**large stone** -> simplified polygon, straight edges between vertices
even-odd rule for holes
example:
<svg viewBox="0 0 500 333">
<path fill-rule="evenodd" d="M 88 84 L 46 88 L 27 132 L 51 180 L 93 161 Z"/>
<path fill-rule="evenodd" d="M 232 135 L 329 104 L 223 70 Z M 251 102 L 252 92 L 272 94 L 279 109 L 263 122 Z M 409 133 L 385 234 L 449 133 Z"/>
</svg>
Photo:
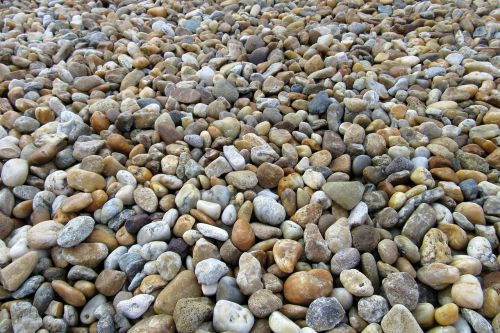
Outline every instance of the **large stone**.
<svg viewBox="0 0 500 333">
<path fill-rule="evenodd" d="M 322 297 L 318 298 L 311 303 L 307 311 L 306 320 L 307 325 L 313 329 L 318 332 L 322 331 L 331 330 L 341 322 L 345 315 L 345 310 L 337 299 L 333 297 Z"/>
<path fill-rule="evenodd" d="M 436 213 L 434 209 L 429 205 L 425 203 L 421 203 L 408 219 L 405 224 L 402 230 L 402 234 L 406 236 L 416 244 L 420 244 L 423 238 L 427 231 L 435 225 L 436 221 Z"/>
<path fill-rule="evenodd" d="M 314 300 L 320 297 L 328 297 L 333 288 L 333 279 L 331 275 L 327 270 L 321 269 L 313 269 L 309 271 L 296 272 L 288 277 L 284 284 L 284 295 L 287 301 L 293 304 L 302 305 L 309 305 Z"/>
<path fill-rule="evenodd" d="M 224 300 L 220 300 L 215 305 L 213 313 L 213 325 L 216 331 L 221 332 L 229 331 L 237 333 L 248 333 L 254 325 L 254 317 L 250 311 L 238 304 Z"/>
<path fill-rule="evenodd" d="M 197 327 L 207 320 L 211 319 L 214 307 L 210 299 L 206 297 L 201 297 L 197 298 L 184 298 L 179 300 L 175 306 L 173 316 L 178 333 L 190 333 L 195 331 Z"/>
<path fill-rule="evenodd" d="M 351 182 L 329 182 L 322 186 L 322 190 L 335 202 L 344 208 L 348 210 L 352 209 L 360 202 L 364 192 L 364 187 L 362 183 L 357 181 Z"/>
<path fill-rule="evenodd" d="M 158 295 L 154 304 L 154 309 L 157 314 L 167 314 L 172 315 L 174 311 L 176 303 L 181 299 L 186 298 L 201 297 L 203 294 L 193 271 L 189 270 L 186 270 L 179 273 Z"/>
<path fill-rule="evenodd" d="M 18 258 L 4 268 L 0 270 L 0 281 L 5 289 L 9 291 L 14 291 L 18 289 L 22 284 L 30 275 L 38 262 L 38 255 L 36 251 L 31 251 Z"/>
<path fill-rule="evenodd" d="M 381 326 L 384 333 L 399 333 L 403 332 L 408 333 L 423 333 L 423 331 L 420 327 L 418 323 L 412 314 L 404 305 L 397 304 L 391 308 L 391 309 L 383 318 L 381 322 Z"/>
</svg>

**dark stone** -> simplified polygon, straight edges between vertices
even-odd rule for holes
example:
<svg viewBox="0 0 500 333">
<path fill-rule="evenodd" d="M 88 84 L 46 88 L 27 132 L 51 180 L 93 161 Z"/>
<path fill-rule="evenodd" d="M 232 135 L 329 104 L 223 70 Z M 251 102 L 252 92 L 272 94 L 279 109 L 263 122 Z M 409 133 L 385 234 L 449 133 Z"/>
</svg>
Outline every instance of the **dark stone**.
<svg viewBox="0 0 500 333">
<path fill-rule="evenodd" d="M 336 326 L 341 322 L 345 315 L 345 311 L 340 303 L 336 298 L 332 297 L 322 297 L 313 301 L 309 306 L 306 316 L 306 321 L 307 325 L 318 332 L 329 330 L 333 329 Z"/>
<path fill-rule="evenodd" d="M 377 246 L 380 240 L 380 235 L 373 226 L 366 225 L 361 225 L 356 227 L 351 231 L 352 239 L 352 243 L 353 247 L 357 249 L 361 252 L 370 252 L 374 250 Z"/>
<path fill-rule="evenodd" d="M 130 216 L 125 222 L 125 227 L 128 232 L 132 234 L 136 234 L 143 226 L 151 222 L 149 215 L 145 214 L 138 214 L 136 215 Z"/>
</svg>

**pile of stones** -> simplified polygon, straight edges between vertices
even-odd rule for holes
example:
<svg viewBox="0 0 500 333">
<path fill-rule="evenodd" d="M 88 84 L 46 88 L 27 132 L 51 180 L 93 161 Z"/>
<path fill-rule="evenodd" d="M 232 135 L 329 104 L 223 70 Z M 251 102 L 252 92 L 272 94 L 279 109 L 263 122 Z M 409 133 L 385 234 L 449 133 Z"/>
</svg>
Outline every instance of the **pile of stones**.
<svg viewBox="0 0 500 333">
<path fill-rule="evenodd" d="M 407 333 L 500 332 L 500 92 L 500 11 L 497 0 L 260 0 L 89 0 L 12 0 L 0 2 L 0 332 L 27 333 L 168 333 L 172 332 L 301 333 L 326 332 Z"/>
</svg>

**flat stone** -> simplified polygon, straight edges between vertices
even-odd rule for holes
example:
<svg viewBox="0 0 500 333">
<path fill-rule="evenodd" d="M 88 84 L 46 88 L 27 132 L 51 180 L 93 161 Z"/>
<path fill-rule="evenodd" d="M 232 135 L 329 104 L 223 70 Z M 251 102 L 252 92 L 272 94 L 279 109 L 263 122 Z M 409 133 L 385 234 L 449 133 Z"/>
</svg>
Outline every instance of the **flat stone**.
<svg viewBox="0 0 500 333">
<path fill-rule="evenodd" d="M 200 287 L 196 279 L 195 272 L 188 270 L 186 270 L 179 273 L 158 295 L 154 303 L 154 309 L 156 313 L 173 315 L 176 303 L 181 299 L 185 298 L 200 297 L 203 295 Z"/>
</svg>

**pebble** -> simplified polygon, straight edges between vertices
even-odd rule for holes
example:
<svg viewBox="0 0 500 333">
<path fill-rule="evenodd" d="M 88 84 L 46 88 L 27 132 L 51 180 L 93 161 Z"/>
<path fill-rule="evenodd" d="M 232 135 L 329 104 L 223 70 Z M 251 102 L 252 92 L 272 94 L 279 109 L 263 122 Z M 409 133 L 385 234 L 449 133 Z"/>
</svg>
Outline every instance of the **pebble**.
<svg viewBox="0 0 500 333">
<path fill-rule="evenodd" d="M 181 268 L 182 264 L 182 260 L 180 255 L 176 253 L 171 251 L 167 251 L 159 255 L 156 259 L 156 268 L 162 279 L 166 281 L 171 281 L 177 274 Z"/>
<path fill-rule="evenodd" d="M 419 300 L 419 294 L 417 284 L 413 277 L 409 273 L 405 272 L 390 273 L 386 278 L 382 280 L 382 287 L 387 298 L 390 304 L 393 306 L 397 304 L 401 304 L 410 310 L 414 310 L 417 305 Z"/>
<path fill-rule="evenodd" d="M 91 217 L 85 216 L 79 216 L 69 221 L 59 233 L 57 239 L 57 244 L 61 247 L 66 248 L 73 247 L 79 244 L 85 240 L 92 232 L 94 228 L 95 222 Z"/>
<path fill-rule="evenodd" d="M 383 297 L 378 295 L 374 295 L 372 296 L 363 298 L 358 301 L 358 313 L 360 317 L 370 323 L 379 323 L 381 320 L 389 310 L 388 304 L 387 300 Z"/>
<path fill-rule="evenodd" d="M 343 317 L 345 316 L 345 312 L 342 306 L 336 298 L 332 297 L 321 297 L 314 300 L 309 306 L 306 317 L 306 322 L 308 326 L 316 331 L 324 331 L 333 329 L 338 323 L 342 321 Z"/>
<path fill-rule="evenodd" d="M 348 210 L 353 209 L 361 200 L 364 190 L 364 186 L 359 182 L 328 182 L 322 186 L 322 190 L 336 203 Z"/>
<path fill-rule="evenodd" d="M 232 331 L 238 333 L 249 333 L 253 326 L 255 319 L 251 312 L 238 304 L 225 300 L 219 300 L 215 305 L 213 312 L 213 322 L 214 328 L 218 331 Z"/>
<path fill-rule="evenodd" d="M 277 296 L 273 294 L 270 290 L 266 289 L 262 289 L 257 291 L 250 296 L 248 300 L 248 305 L 249 309 L 255 317 L 260 318 L 265 318 L 269 316 L 273 312 L 280 309 L 283 305 L 282 300 Z"/>
<path fill-rule="evenodd" d="M 185 298 L 178 301 L 174 310 L 173 317 L 177 331 L 180 333 L 187 333 L 195 331 L 201 324 L 212 317 L 213 313 L 214 307 L 210 299 L 205 297 L 200 297 L 198 298 Z"/>
<path fill-rule="evenodd" d="M 328 296 L 332 290 L 333 286 L 333 279 L 330 273 L 323 269 L 315 269 L 305 272 L 296 272 L 289 276 L 286 280 L 283 288 L 284 296 L 290 303 L 300 305 L 307 305 L 317 298 Z"/>
<path fill-rule="evenodd" d="M 405 306 L 400 304 L 395 304 L 383 318 L 381 322 L 381 326 L 384 332 L 391 333 L 401 332 L 401 331 L 414 333 L 423 332 L 419 325 L 415 319 L 412 314 Z"/>
<path fill-rule="evenodd" d="M 121 313 L 125 316 L 130 319 L 136 319 L 140 317 L 144 312 L 146 312 L 149 307 L 153 302 L 155 300 L 154 296 L 145 294 L 139 294 L 129 299 L 118 302 L 116 306 L 117 311 Z"/>
<path fill-rule="evenodd" d="M 281 332 L 300 333 L 301 331 L 300 327 L 297 325 L 295 323 L 280 312 L 276 311 L 275 311 L 270 315 L 269 320 L 269 326 L 273 332 Z"/>
<path fill-rule="evenodd" d="M 20 159 L 9 159 L 3 166 L 1 170 L 1 177 L 3 184 L 7 186 L 12 187 L 24 184 L 28 176 L 29 170 L 28 171 L 29 166 L 26 160 Z"/>
<path fill-rule="evenodd" d="M 30 302 L 22 301 L 11 305 L 10 311 L 12 323 L 12 328 L 14 332 L 19 332 L 34 333 L 38 331 L 43 325 L 42 319 L 39 315 L 36 308 L 29 303 Z"/>
<path fill-rule="evenodd" d="M 201 289 L 196 279 L 194 272 L 190 270 L 186 270 L 179 272 L 171 282 L 159 293 L 154 302 L 154 310 L 156 313 L 172 315 L 174 311 L 177 301 L 184 298 L 197 297 L 201 297 L 202 293 Z"/>
<path fill-rule="evenodd" d="M 203 285 L 210 285 L 217 284 L 220 278 L 229 272 L 229 269 L 225 263 L 217 259 L 212 258 L 208 258 L 197 263 L 195 270 L 195 272 L 198 282 Z"/>
<path fill-rule="evenodd" d="M 285 208 L 281 205 L 275 201 L 264 196 L 258 196 L 253 200 L 254 210 L 255 214 L 258 220 L 264 223 L 272 225 L 278 225 L 285 220 L 286 216 Z"/>
<path fill-rule="evenodd" d="M 374 289 L 372 284 L 370 280 L 362 273 L 355 269 L 348 269 L 340 272 L 340 280 L 344 288 L 348 290 L 352 294 L 359 297 L 366 296 L 370 296 L 374 293 Z"/>
<path fill-rule="evenodd" d="M 4 288 L 9 291 L 14 291 L 18 289 L 25 281 L 30 275 L 34 269 L 38 261 L 38 253 L 34 251 L 30 251 L 25 254 L 14 260 L 8 265 L 4 267 L 0 271 L 0 281 L 3 287 Z"/>
<path fill-rule="evenodd" d="M 480 309 L 483 305 L 483 294 L 481 290 L 481 286 L 478 280 L 474 275 L 468 274 L 464 274 L 454 283 L 451 289 L 451 296 L 454 303 L 461 307 L 471 309 Z"/>
</svg>

